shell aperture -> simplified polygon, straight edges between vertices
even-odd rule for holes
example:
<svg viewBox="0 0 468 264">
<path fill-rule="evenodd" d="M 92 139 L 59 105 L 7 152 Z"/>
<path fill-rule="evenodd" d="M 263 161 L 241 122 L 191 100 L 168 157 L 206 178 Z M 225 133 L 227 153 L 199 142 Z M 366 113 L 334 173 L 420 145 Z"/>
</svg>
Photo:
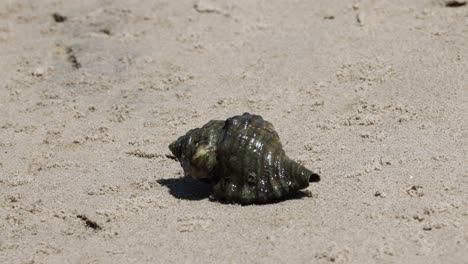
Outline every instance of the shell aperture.
<svg viewBox="0 0 468 264">
<path fill-rule="evenodd" d="M 181 164 L 186 176 L 190 175 L 194 179 L 211 182 L 213 190 L 213 196 L 217 199 L 241 204 L 266 203 L 282 199 L 287 195 L 309 186 L 309 182 L 316 182 L 320 180 L 320 176 L 287 157 L 284 151 L 278 135 L 271 123 L 264 120 L 261 116 L 245 113 L 240 116 L 234 116 L 224 121 L 220 120 L 212 120 L 200 128 L 192 129 L 169 145 L 170 150 Z"/>
</svg>

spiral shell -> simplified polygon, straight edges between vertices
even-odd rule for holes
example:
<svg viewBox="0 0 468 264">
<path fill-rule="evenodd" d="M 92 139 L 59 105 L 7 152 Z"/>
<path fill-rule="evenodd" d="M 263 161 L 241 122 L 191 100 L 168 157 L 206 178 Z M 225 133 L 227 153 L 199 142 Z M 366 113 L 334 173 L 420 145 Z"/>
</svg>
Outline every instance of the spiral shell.
<svg viewBox="0 0 468 264">
<path fill-rule="evenodd" d="M 192 129 L 169 145 L 169 149 L 180 162 L 186 176 L 190 175 L 195 179 L 206 181 L 212 184 L 214 197 L 220 200 L 244 204 L 265 203 L 282 199 L 287 195 L 309 186 L 309 182 L 315 182 L 320 180 L 320 176 L 287 157 L 283 149 L 277 133 L 271 123 L 264 120 L 261 116 L 244 113 L 243 115 L 231 117 L 224 121 L 220 120 L 212 120 L 200 128 Z"/>
</svg>

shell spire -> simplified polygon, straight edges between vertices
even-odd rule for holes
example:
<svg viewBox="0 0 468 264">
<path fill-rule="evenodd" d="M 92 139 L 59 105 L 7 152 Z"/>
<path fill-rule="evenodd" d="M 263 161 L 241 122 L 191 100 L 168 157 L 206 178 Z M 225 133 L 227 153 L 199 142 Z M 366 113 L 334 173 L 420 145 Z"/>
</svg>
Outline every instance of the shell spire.
<svg viewBox="0 0 468 264">
<path fill-rule="evenodd" d="M 304 188 L 308 187 L 310 182 L 319 182 L 320 180 L 320 176 L 316 173 L 313 172 L 302 165 L 293 160 L 289 159 L 285 160 L 286 165 L 285 166 L 290 168 L 285 170 L 291 174 L 291 178 L 295 180 L 299 186 L 305 186 Z"/>
</svg>

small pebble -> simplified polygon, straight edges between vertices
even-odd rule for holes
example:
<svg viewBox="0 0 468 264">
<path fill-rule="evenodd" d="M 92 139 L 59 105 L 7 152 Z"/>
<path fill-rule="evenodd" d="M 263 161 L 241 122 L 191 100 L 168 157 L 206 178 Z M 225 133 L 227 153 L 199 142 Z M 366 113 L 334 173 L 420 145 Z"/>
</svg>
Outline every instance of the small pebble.
<svg viewBox="0 0 468 264">
<path fill-rule="evenodd" d="M 386 197 L 386 194 L 384 192 L 376 191 L 374 195 L 375 197 L 379 197 L 384 198 Z"/>
<path fill-rule="evenodd" d="M 445 1 L 445 6 L 448 7 L 459 7 L 464 6 L 468 3 L 467 2 L 466 0 L 445 0 L 444 3 Z"/>
<path fill-rule="evenodd" d="M 430 224 L 426 224 L 423 226 L 423 230 L 428 231 L 432 230 L 432 226 Z"/>
<path fill-rule="evenodd" d="M 55 22 L 60 23 L 65 22 L 67 19 L 67 17 L 58 13 L 53 13 L 52 16 Z"/>
<path fill-rule="evenodd" d="M 44 75 L 45 71 L 45 69 L 41 67 L 39 67 L 35 69 L 32 73 L 33 76 L 36 77 L 42 77 Z"/>
</svg>

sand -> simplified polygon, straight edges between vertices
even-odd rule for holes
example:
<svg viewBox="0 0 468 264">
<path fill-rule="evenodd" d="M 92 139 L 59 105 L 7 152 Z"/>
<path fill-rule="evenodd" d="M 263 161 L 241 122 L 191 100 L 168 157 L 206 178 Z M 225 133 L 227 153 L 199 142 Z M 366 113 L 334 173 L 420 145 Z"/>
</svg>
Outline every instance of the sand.
<svg viewBox="0 0 468 264">
<path fill-rule="evenodd" d="M 0 8 L 0 263 L 381 263 L 468 263 L 468 5 L 447 7 L 443 1 L 424 0 L 406 1 L 265 1 L 135 1 L 2 0 Z M 245 112 L 260 114 L 275 125 L 288 155 L 321 175 L 323 180 L 308 187 L 313 197 L 300 197 L 273 204 L 245 206 L 208 201 L 210 186 L 184 178 L 181 166 L 169 157 L 168 144 L 191 128 L 199 127 L 213 119 L 225 119 Z"/>
</svg>

